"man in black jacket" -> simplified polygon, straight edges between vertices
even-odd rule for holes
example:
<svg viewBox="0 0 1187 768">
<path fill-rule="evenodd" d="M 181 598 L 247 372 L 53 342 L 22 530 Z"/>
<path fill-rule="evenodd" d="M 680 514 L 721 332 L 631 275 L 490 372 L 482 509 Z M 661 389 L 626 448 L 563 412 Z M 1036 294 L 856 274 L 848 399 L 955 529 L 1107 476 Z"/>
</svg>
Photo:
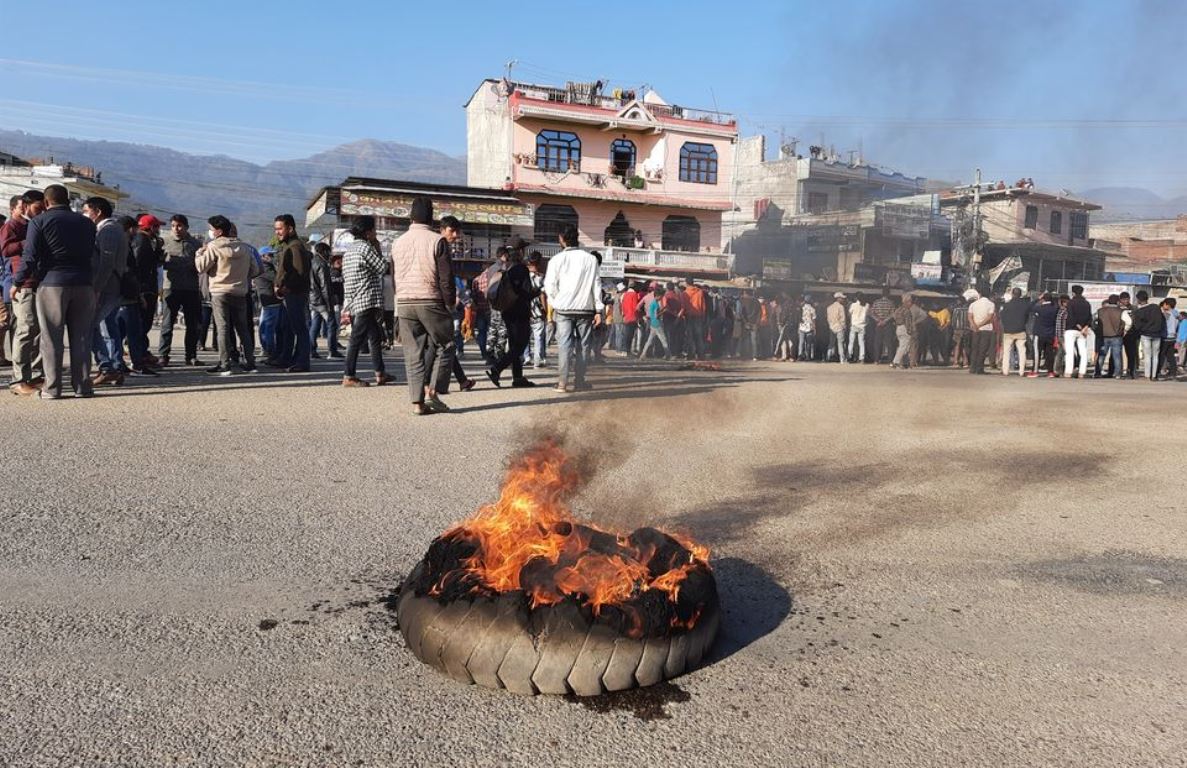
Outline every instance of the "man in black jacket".
<svg viewBox="0 0 1187 768">
<path fill-rule="evenodd" d="M 520 261 L 520 252 L 504 246 L 497 251 L 501 273 L 499 292 L 510 290 L 515 297 L 513 303 L 501 312 L 506 329 L 508 344 L 507 350 L 500 353 L 495 362 L 486 374 L 497 388 L 501 386 L 500 376 L 507 367 L 511 367 L 513 376 L 512 387 L 532 387 L 536 384 L 523 376 L 523 360 L 531 335 L 531 310 L 533 301 L 539 296 L 540 290 L 532 280 L 530 271 Z"/>
<path fill-rule="evenodd" d="M 1001 367 L 1003 375 L 1008 375 L 1010 371 L 1011 349 L 1016 349 L 1018 356 L 1018 376 L 1026 376 L 1026 354 L 1027 340 L 1026 327 L 1033 308 L 1032 302 L 1022 296 L 1021 288 L 1014 287 L 1011 292 L 1011 298 L 1000 309 L 998 313 L 1002 331 L 1002 352 Z"/>
<path fill-rule="evenodd" d="M 141 312 L 141 329 L 145 348 L 149 347 L 148 335 L 154 323 L 158 304 L 159 288 L 158 270 L 164 259 L 162 244 L 159 237 L 161 222 L 152 214 L 142 214 L 138 220 L 138 231 L 132 243 L 132 260 L 135 265 L 136 277 L 142 295 Z M 155 366 L 159 359 L 150 354 L 145 358 L 148 363 Z"/>
<path fill-rule="evenodd" d="M 1139 336 L 1144 368 L 1144 377 L 1153 382 L 1157 379 L 1159 358 L 1166 327 L 1165 318 L 1159 306 L 1148 302 L 1148 293 L 1141 289 L 1136 295 L 1138 304 L 1132 314 L 1134 330 Z"/>
<path fill-rule="evenodd" d="M 43 399 L 57 399 L 62 396 L 61 368 L 64 350 L 64 333 L 69 337 L 71 385 L 76 397 L 92 397 L 93 389 L 89 376 L 90 356 L 95 304 L 95 292 L 92 282 L 96 227 L 90 219 L 69 209 L 69 192 L 64 186 L 53 184 L 44 189 L 47 211 L 29 222 L 22 259 L 14 278 L 15 285 L 22 285 L 31 277 L 37 281 L 37 311 L 41 334 L 41 351 L 46 382 L 39 396 Z"/>
<path fill-rule="evenodd" d="M 1126 369 L 1123 376 L 1136 380 L 1139 342 L 1140 335 L 1133 326 L 1132 315 L 1134 308 L 1131 302 L 1131 297 L 1128 291 L 1123 291 L 1119 296 L 1119 305 L 1124 317 L 1128 317 L 1129 321 L 1122 339 L 1123 350 L 1126 362 Z"/>
<path fill-rule="evenodd" d="M 1071 299 L 1068 306 L 1067 323 L 1064 332 L 1065 378 L 1071 378 L 1074 372 L 1075 358 L 1079 355 L 1079 378 L 1086 378 L 1090 354 L 1095 352 L 1095 333 L 1093 329 L 1093 315 L 1091 306 L 1083 296 L 1083 286 L 1073 285 Z"/>
</svg>

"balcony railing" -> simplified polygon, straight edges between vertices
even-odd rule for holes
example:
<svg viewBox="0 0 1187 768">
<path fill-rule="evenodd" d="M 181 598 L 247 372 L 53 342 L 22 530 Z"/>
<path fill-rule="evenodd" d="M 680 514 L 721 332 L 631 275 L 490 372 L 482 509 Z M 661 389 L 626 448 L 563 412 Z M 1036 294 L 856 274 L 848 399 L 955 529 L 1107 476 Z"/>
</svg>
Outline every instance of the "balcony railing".
<svg viewBox="0 0 1187 768">
<path fill-rule="evenodd" d="M 605 258 L 624 260 L 628 271 L 642 271 L 673 274 L 688 271 L 696 273 L 717 273 L 728 274 L 733 271 L 734 255 L 729 254 L 689 252 L 658 249 L 630 248 L 611 246 L 598 248 L 586 245 L 585 249 L 599 251 Z M 559 244 L 549 243 L 533 243 L 527 251 L 538 251 L 546 258 L 550 258 L 563 250 Z"/>
<path fill-rule="evenodd" d="M 582 84 L 572 84 L 569 89 L 544 86 L 517 84 L 514 88 L 525 97 L 554 103 L 592 106 L 615 111 L 620 110 L 636 98 L 635 91 L 623 91 L 619 97 L 592 92 Z M 646 108 L 655 116 L 714 123 L 720 125 L 736 125 L 735 115 L 709 110 L 687 108 L 676 105 L 654 104 L 646 104 Z"/>
<path fill-rule="evenodd" d="M 684 270 L 728 273 L 732 270 L 734 258 L 733 254 L 727 254 L 675 251 L 671 250 L 616 247 L 608 247 L 602 251 L 609 257 L 625 260 L 628 269 L 635 268 L 658 271 L 673 272 Z"/>
</svg>

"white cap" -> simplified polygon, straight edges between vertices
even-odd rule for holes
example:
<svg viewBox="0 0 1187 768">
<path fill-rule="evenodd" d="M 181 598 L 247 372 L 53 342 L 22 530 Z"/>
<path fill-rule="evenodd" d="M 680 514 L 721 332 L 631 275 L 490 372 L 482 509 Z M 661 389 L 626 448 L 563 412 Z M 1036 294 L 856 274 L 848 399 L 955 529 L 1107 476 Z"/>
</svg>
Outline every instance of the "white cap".
<svg viewBox="0 0 1187 768">
<path fill-rule="evenodd" d="M 965 300 L 968 301 L 974 300 L 980 298 L 980 294 L 976 290 L 972 289 L 967 289 L 962 295 Z"/>
<path fill-rule="evenodd" d="M 621 282 L 617 283 L 617 290 L 622 291 L 626 289 L 626 285 L 624 282 Z"/>
</svg>

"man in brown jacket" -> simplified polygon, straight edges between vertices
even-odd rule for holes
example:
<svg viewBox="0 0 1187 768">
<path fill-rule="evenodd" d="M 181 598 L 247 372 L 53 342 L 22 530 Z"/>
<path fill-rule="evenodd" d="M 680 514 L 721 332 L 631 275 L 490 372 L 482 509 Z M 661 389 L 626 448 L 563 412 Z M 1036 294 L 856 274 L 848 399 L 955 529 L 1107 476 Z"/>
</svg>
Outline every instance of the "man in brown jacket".
<svg viewBox="0 0 1187 768">
<path fill-rule="evenodd" d="M 410 216 L 412 222 L 409 231 L 399 237 L 392 245 L 392 270 L 409 393 L 415 415 L 449 411 L 438 394 L 447 389 L 455 351 L 452 309 L 456 301 L 456 289 L 452 274 L 450 242 L 460 236 L 460 223 L 454 217 L 444 217 L 441 222 L 441 235 L 431 229 L 433 214 L 431 199 L 418 195 L 412 202 Z"/>
</svg>

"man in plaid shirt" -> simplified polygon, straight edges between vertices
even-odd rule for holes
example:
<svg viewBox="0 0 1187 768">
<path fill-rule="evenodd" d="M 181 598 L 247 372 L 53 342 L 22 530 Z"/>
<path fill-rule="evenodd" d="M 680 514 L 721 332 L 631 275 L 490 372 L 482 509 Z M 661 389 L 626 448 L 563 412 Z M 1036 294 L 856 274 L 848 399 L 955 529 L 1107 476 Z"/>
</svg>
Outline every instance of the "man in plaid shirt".
<svg viewBox="0 0 1187 768">
<path fill-rule="evenodd" d="M 375 218 L 371 216 L 360 216 L 353 223 L 350 230 L 353 240 L 347 248 L 343 258 L 342 272 L 344 285 L 343 317 L 351 321 L 351 330 L 345 360 L 343 387 L 368 387 L 368 383 L 357 378 L 357 361 L 362 344 L 367 343 L 370 349 L 376 385 L 384 385 L 392 380 L 385 372 L 383 357 L 383 319 L 384 305 L 383 278 L 386 264 L 377 244 Z"/>
</svg>

